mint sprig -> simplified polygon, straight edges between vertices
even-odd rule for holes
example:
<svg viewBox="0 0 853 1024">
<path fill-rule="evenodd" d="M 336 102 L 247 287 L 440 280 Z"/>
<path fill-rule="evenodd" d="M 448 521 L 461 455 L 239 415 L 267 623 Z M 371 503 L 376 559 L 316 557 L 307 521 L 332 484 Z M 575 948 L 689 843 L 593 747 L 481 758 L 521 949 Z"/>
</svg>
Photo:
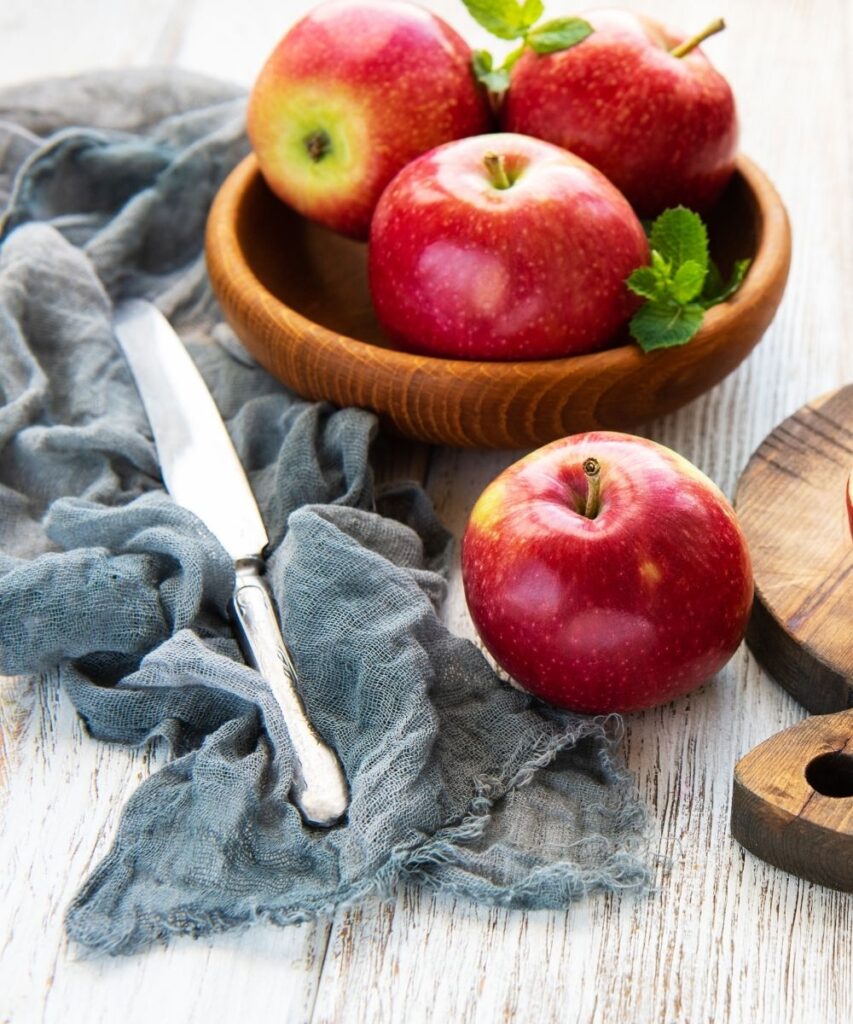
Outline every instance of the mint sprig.
<svg viewBox="0 0 853 1024">
<path fill-rule="evenodd" d="M 475 51 L 472 58 L 474 73 L 478 81 L 485 85 L 493 99 L 498 101 L 508 86 L 511 68 L 527 47 L 540 54 L 548 54 L 571 48 L 591 34 L 594 28 L 585 20 L 577 17 L 558 18 L 537 24 L 544 11 L 543 0 L 463 0 L 468 11 L 475 20 L 490 33 L 503 40 L 520 40 L 520 44 L 497 67 L 491 54 L 484 50 Z"/>
<path fill-rule="evenodd" d="M 707 229 L 698 214 L 681 206 L 664 211 L 648 229 L 651 256 L 650 265 L 635 269 L 626 281 L 628 288 L 645 301 L 630 321 L 629 327 L 631 334 L 645 352 L 686 344 L 699 331 L 706 310 L 728 299 L 742 283 L 751 260 L 739 260 L 734 265 L 730 280 L 726 283 L 709 255 Z"/>
</svg>

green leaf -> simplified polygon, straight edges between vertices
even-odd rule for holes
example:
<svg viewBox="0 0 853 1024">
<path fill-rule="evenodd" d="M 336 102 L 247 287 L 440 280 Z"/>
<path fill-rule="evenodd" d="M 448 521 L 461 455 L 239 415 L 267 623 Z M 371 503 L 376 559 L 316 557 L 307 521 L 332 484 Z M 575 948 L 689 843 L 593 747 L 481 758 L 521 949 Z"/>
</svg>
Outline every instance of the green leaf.
<svg viewBox="0 0 853 1024">
<path fill-rule="evenodd" d="M 719 301 L 724 301 L 737 291 L 743 282 L 751 264 L 752 260 L 748 258 L 735 261 L 729 282 L 719 297 Z"/>
<path fill-rule="evenodd" d="M 493 58 L 491 52 L 484 50 L 476 50 L 472 52 L 472 63 L 475 74 L 479 79 L 481 75 L 490 73 L 493 69 Z"/>
<path fill-rule="evenodd" d="M 718 268 L 709 257 L 707 230 L 700 217 L 682 206 L 665 210 L 647 229 L 650 246 L 650 265 L 637 268 L 626 280 L 627 287 L 645 300 L 629 323 L 631 333 L 645 352 L 660 348 L 682 345 L 689 341 L 701 327 L 705 310 L 729 298 L 741 284 L 749 266 L 748 259 L 735 262 L 729 282 L 725 284 Z"/>
<path fill-rule="evenodd" d="M 472 65 L 476 79 L 491 93 L 503 93 L 509 86 L 509 70 L 504 67 L 494 69 L 492 55 L 487 51 L 481 50 L 472 52 Z"/>
<path fill-rule="evenodd" d="M 528 29 L 537 22 L 544 12 L 544 5 L 543 0 L 525 0 L 522 7 L 522 17 L 525 25 Z"/>
<path fill-rule="evenodd" d="M 510 40 L 523 37 L 533 22 L 527 20 L 537 7 L 542 7 L 536 0 L 525 0 L 524 7 L 515 0 L 462 0 L 470 15 L 483 27 L 492 34 L 502 39 Z M 536 17 L 542 14 L 540 9 Z"/>
<path fill-rule="evenodd" d="M 588 37 L 593 31 L 593 27 L 586 20 L 576 17 L 564 17 L 545 22 L 532 29 L 527 36 L 527 42 L 536 53 L 545 54 L 566 50 L 578 44 Z"/>
<path fill-rule="evenodd" d="M 667 279 L 671 276 L 672 270 L 672 265 L 670 261 L 664 259 L 658 251 L 653 249 L 651 252 L 651 266 L 661 279 Z"/>
<path fill-rule="evenodd" d="M 671 302 L 646 302 L 632 318 L 629 326 L 631 334 L 645 353 L 660 348 L 680 346 L 688 342 L 697 332 L 701 325 L 704 313 L 703 305 L 694 302 L 683 305 Z"/>
<path fill-rule="evenodd" d="M 698 331 L 702 322 L 704 310 L 699 303 L 690 303 L 683 305 L 673 302 L 647 302 L 634 316 L 630 323 L 630 332 L 645 352 L 660 348 L 679 346 L 688 342 Z"/>
<path fill-rule="evenodd" d="M 651 300 L 659 299 L 665 294 L 666 280 L 650 266 L 643 266 L 634 270 L 626 281 L 628 288 L 635 294 Z"/>
<path fill-rule="evenodd" d="M 498 96 L 504 93 L 508 89 L 510 82 L 510 77 L 509 73 L 506 69 L 500 68 L 480 79 L 480 80 L 490 94 Z"/>
<path fill-rule="evenodd" d="M 710 300 L 714 300 L 723 290 L 725 286 L 722 276 L 715 261 L 709 258 L 708 272 L 706 277 L 701 295 L 701 302 L 706 303 Z"/>
<path fill-rule="evenodd" d="M 525 51 L 526 45 L 524 41 L 517 48 L 513 50 L 506 56 L 500 70 L 506 71 L 508 73 Z"/>
<path fill-rule="evenodd" d="M 718 269 L 713 265 L 716 276 L 712 282 L 710 271 L 702 294 L 701 301 L 706 309 L 725 301 L 735 293 L 742 283 L 751 262 L 751 259 L 743 259 L 735 262 L 729 282 L 725 285 Z"/>
<path fill-rule="evenodd" d="M 672 298 L 677 302 L 683 304 L 697 297 L 702 291 L 707 271 L 693 260 L 687 260 L 679 266 L 671 281 L 669 291 Z"/>
<path fill-rule="evenodd" d="M 709 258 L 707 231 L 700 217 L 695 213 L 683 207 L 676 207 L 664 211 L 654 222 L 649 237 L 650 245 L 654 249 L 677 270 L 685 262 L 692 261 L 699 265 L 703 272 L 707 271 Z"/>
</svg>

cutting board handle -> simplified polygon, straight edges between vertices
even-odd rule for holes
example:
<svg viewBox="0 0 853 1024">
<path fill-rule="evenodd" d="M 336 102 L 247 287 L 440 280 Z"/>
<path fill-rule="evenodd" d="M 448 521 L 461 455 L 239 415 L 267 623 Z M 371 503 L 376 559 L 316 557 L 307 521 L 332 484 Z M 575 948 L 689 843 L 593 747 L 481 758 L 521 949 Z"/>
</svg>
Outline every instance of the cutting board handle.
<svg viewBox="0 0 853 1024">
<path fill-rule="evenodd" d="M 764 860 L 801 877 L 846 892 L 853 892 L 853 708 L 835 714 L 814 716 L 766 740 L 743 757 L 735 767 L 731 825 L 732 835 L 741 845 Z"/>
</svg>

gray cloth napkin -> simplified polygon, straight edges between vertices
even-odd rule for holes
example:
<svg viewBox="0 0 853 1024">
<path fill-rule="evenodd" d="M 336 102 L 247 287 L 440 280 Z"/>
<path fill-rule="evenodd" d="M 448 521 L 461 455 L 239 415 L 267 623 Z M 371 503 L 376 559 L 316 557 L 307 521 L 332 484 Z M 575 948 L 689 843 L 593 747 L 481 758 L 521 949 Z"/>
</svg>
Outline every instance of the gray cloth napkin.
<svg viewBox="0 0 853 1024">
<path fill-rule="evenodd" d="M 165 739 L 174 757 L 140 787 L 123 812 L 112 849 L 84 884 L 66 914 L 69 936 L 94 950 L 125 954 L 177 933 L 203 934 L 262 919 L 286 925 L 409 881 L 507 907 L 562 907 L 588 890 L 642 889 L 649 876 L 638 849 L 644 817 L 618 753 L 619 723 L 556 713 L 500 682 L 473 643 L 450 634 L 439 619 L 449 541 L 420 488 L 403 484 L 376 495 L 368 462 L 374 416 L 298 400 L 253 363 L 221 320 L 206 279 L 201 246 L 206 212 L 221 180 L 246 150 L 241 96 L 219 83 L 179 72 L 137 71 L 44 82 L 0 93 L 0 397 L 0 672 L 11 674 L 55 672 L 95 739 L 132 745 Z M 341 755 L 353 794 L 348 825 L 326 833 L 306 830 L 288 799 L 292 762 L 280 713 L 263 681 L 243 663 L 226 617 L 234 575 L 228 557 L 202 524 L 164 494 L 148 423 L 111 332 L 113 302 L 128 295 L 152 298 L 177 326 L 215 396 L 250 478 L 271 538 L 269 572 L 312 719 Z"/>
</svg>

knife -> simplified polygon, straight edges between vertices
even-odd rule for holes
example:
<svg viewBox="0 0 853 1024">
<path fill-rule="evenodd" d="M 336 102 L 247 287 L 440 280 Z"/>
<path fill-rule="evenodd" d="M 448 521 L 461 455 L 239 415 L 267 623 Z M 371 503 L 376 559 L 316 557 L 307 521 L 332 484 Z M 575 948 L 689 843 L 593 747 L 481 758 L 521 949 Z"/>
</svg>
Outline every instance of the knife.
<svg viewBox="0 0 853 1024">
<path fill-rule="evenodd" d="M 323 742 L 308 718 L 300 694 L 294 664 L 281 635 L 270 590 L 265 579 L 263 553 L 269 540 L 248 480 L 210 392 L 176 332 L 156 307 L 146 301 L 130 300 L 116 309 L 114 331 L 133 375 L 153 432 L 165 486 L 176 502 L 193 512 L 220 542 L 235 564 L 235 586 L 229 610 L 246 661 L 265 678 L 281 708 L 295 759 L 291 797 L 306 824 L 329 828 L 343 819 L 349 802 L 348 786 L 336 753 Z"/>
</svg>

